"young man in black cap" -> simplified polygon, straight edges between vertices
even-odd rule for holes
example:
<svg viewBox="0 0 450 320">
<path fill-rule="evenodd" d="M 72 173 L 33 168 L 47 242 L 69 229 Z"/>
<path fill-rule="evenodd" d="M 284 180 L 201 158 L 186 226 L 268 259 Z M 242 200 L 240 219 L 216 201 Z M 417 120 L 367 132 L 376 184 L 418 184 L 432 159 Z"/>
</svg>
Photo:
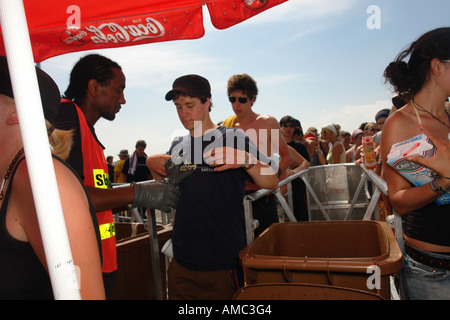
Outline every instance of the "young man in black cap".
<svg viewBox="0 0 450 320">
<path fill-rule="evenodd" d="M 242 272 L 239 262 L 238 254 L 246 245 L 246 234 L 243 201 L 245 194 L 245 180 L 251 179 L 262 188 L 274 189 L 279 184 L 275 172 L 269 165 L 270 159 L 258 151 L 256 147 L 242 131 L 235 129 L 218 126 L 210 119 L 211 101 L 211 90 L 208 80 L 198 75 L 188 75 L 176 79 L 171 90 L 166 95 L 166 101 L 174 101 L 181 124 L 189 131 L 188 135 L 177 139 L 173 142 L 168 155 L 158 155 L 150 156 L 147 163 L 156 179 L 157 173 L 164 177 L 164 163 L 169 159 L 195 169 L 193 173 L 180 183 L 179 188 L 181 195 L 173 228 L 172 238 L 174 257 L 168 271 L 169 281 L 169 299 L 230 299 L 242 282 Z"/>
</svg>

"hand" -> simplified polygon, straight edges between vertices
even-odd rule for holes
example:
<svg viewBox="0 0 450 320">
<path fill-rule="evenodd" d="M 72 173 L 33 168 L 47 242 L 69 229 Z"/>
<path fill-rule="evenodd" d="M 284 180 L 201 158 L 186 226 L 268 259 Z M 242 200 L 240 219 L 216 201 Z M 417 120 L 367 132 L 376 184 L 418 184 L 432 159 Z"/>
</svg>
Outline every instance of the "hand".
<svg viewBox="0 0 450 320">
<path fill-rule="evenodd" d="M 181 183 L 181 181 L 190 175 L 195 171 L 196 167 L 196 165 L 178 164 L 177 165 L 170 159 L 165 163 L 165 167 L 166 175 L 164 179 L 164 180 L 170 184 L 176 187 Z"/>
<path fill-rule="evenodd" d="M 317 140 L 313 140 L 315 141 L 314 144 L 314 149 L 318 152 L 322 152 L 320 146 L 319 142 Z"/>
<path fill-rule="evenodd" d="M 288 177 L 296 173 L 297 172 L 292 169 L 288 169 L 290 168 L 286 169 L 286 176 Z"/>
<path fill-rule="evenodd" d="M 179 200 L 180 194 L 177 188 L 171 184 L 158 181 L 148 181 L 150 182 L 138 183 L 134 184 L 134 198 L 132 206 L 137 207 L 153 208 L 158 209 L 164 212 L 170 212 L 171 208 L 176 209 Z"/>
<path fill-rule="evenodd" d="M 359 154 L 359 159 L 356 155 L 358 150 L 358 147 L 355 151 L 355 159 L 354 163 L 356 166 L 360 166 L 361 162 L 362 163 L 364 164 L 364 160 L 365 158 L 364 153 L 362 147 Z"/>
<path fill-rule="evenodd" d="M 229 147 L 223 147 L 219 148 L 214 148 L 204 153 L 203 157 L 206 163 L 211 166 L 215 167 L 214 171 L 224 171 L 230 169 L 236 169 L 242 167 L 245 163 L 245 151 L 236 149 Z M 253 157 L 249 156 L 249 164 L 255 164 L 255 161 Z"/>
<path fill-rule="evenodd" d="M 155 173 L 158 175 L 163 177 L 166 175 L 165 166 L 166 161 L 171 158 L 170 155 L 164 154 L 154 154 L 156 155 L 151 155 L 147 157 L 146 163 L 147 167 L 153 172 L 151 173 Z"/>
<path fill-rule="evenodd" d="M 436 146 L 436 151 L 435 155 L 429 158 L 424 158 L 420 156 L 408 156 L 407 160 L 420 164 L 432 170 L 436 173 L 441 177 L 450 177 L 450 144 L 449 142 L 439 138 L 430 136 L 430 138 Z"/>
</svg>

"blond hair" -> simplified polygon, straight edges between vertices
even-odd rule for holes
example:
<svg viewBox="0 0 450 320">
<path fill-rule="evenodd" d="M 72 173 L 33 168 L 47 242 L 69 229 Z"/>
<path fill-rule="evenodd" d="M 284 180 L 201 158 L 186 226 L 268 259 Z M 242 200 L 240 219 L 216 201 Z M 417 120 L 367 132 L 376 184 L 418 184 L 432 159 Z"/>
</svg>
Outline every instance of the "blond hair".
<svg viewBox="0 0 450 320">
<path fill-rule="evenodd" d="M 51 152 L 64 160 L 68 158 L 71 148 L 73 144 L 73 131 L 71 130 L 66 131 L 64 130 L 54 129 L 50 123 L 46 119 L 46 124 L 49 135 L 49 141 L 51 149 Z"/>
</svg>

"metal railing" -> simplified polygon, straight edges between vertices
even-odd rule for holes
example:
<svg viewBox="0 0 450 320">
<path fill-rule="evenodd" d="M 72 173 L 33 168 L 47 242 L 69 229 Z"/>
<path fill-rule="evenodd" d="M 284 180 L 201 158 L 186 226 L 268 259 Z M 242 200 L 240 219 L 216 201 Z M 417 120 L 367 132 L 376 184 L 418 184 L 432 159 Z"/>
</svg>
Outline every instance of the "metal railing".
<svg viewBox="0 0 450 320">
<path fill-rule="evenodd" d="M 275 195 L 290 222 L 295 222 L 297 221 L 293 213 L 293 204 L 292 181 L 296 179 L 302 179 L 306 186 L 308 202 L 308 217 L 312 221 L 312 210 L 315 209 L 319 211 L 325 220 L 333 220 L 327 210 L 334 209 L 346 210 L 345 215 L 341 216 L 342 220 L 350 219 L 355 208 L 364 208 L 365 210 L 362 220 L 368 220 L 372 218 L 381 193 L 388 195 L 386 182 L 372 170 L 366 169 L 363 165 L 357 166 L 352 163 L 346 163 L 344 164 L 338 164 L 317 166 L 308 168 L 288 177 L 280 182 L 275 190 L 261 189 L 244 197 L 244 206 L 247 244 L 250 244 L 254 239 L 254 231 L 259 225 L 258 221 L 253 218 L 252 206 L 252 202 L 271 193 Z M 322 170 L 320 171 L 334 170 L 340 173 L 337 177 L 343 185 L 347 184 L 348 189 L 348 179 L 341 174 L 344 172 L 344 168 L 346 172 L 351 170 L 354 175 L 358 175 L 357 185 L 349 185 L 353 192 L 344 193 L 346 197 L 325 203 L 319 199 L 318 191 L 314 189 L 310 180 L 310 172 Z M 395 227 L 396 233 L 401 233 L 401 225 L 397 219 L 390 218 L 387 222 L 393 227 Z M 280 189 L 287 185 L 287 190 L 286 197 L 281 193 Z M 372 187 L 371 195 L 367 184 L 370 180 Z M 315 182 L 320 183 L 326 186 L 326 181 Z M 349 182 L 356 182 L 355 177 Z"/>
</svg>

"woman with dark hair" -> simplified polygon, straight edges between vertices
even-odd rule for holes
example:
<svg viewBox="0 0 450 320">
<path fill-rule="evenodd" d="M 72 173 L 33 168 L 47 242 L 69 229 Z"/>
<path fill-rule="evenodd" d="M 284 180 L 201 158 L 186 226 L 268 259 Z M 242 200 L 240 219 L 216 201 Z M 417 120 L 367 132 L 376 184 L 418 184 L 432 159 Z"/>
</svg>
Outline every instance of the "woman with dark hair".
<svg viewBox="0 0 450 320">
<path fill-rule="evenodd" d="M 421 186 L 414 186 L 394 169 L 387 164 L 387 156 L 391 149 L 392 145 L 418 135 L 423 134 L 435 141 L 440 140 L 449 145 L 450 115 L 445 108 L 445 102 L 450 93 L 450 28 L 439 28 L 426 33 L 410 45 L 408 49 L 400 53 L 395 61 L 389 64 L 384 73 L 386 80 L 392 84 L 396 92 L 410 101 L 386 119 L 381 140 L 381 150 L 384 174 L 389 190 L 389 197 L 395 211 L 403 216 L 403 230 L 405 243 L 404 266 L 401 278 L 402 286 L 401 290 L 402 298 L 413 299 L 450 299 L 450 204 L 438 205 L 434 201 L 443 194 L 450 191 L 450 176 L 438 176 L 429 183 Z M 435 160 L 449 164 L 442 149 L 438 145 Z M 404 61 L 409 56 L 408 62 Z"/>
</svg>

